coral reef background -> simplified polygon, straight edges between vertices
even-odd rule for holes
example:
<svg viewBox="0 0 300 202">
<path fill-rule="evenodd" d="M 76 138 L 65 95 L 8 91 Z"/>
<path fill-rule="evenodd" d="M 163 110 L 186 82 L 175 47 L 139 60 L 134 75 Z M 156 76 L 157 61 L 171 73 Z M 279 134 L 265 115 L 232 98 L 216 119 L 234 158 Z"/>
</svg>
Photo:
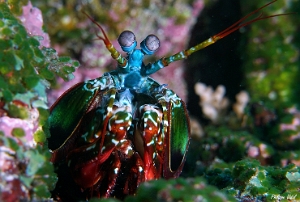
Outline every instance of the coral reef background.
<svg viewBox="0 0 300 202">
<path fill-rule="evenodd" d="M 192 139 L 182 177 L 175 180 L 162 180 L 144 183 L 139 189 L 136 196 L 130 196 L 124 200 L 130 201 L 150 199 L 154 201 L 163 200 L 187 200 L 200 201 L 206 199 L 213 201 L 300 201 L 300 113 L 299 109 L 300 73 L 299 69 L 300 27 L 300 0 L 286 0 L 273 3 L 262 11 L 262 15 L 296 12 L 289 15 L 277 17 L 254 23 L 234 33 L 215 44 L 196 53 L 186 60 L 172 64 L 153 76 L 159 83 L 165 83 L 187 102 L 191 119 Z M 115 68 L 115 64 L 106 50 L 102 42 L 95 40 L 95 26 L 80 12 L 84 10 L 103 26 L 114 46 L 118 47 L 117 40 L 118 34 L 127 29 L 132 30 L 140 41 L 149 34 L 155 34 L 161 39 L 161 47 L 159 52 L 147 61 L 153 61 L 163 56 L 172 54 L 194 45 L 223 30 L 248 13 L 267 3 L 256 0 L 250 1 L 229 0 L 225 1 L 206 1 L 202 0 L 182 1 L 139 1 L 123 0 L 119 2 L 103 1 L 60 1 L 20 0 L 22 1 L 0 1 L 0 163 L 0 199 L 5 201 L 28 200 L 50 200 L 50 192 L 55 185 L 56 177 L 52 166 L 49 162 L 50 153 L 44 145 L 48 134 L 46 121 L 49 107 L 65 91 L 77 82 L 98 77 Z"/>
</svg>

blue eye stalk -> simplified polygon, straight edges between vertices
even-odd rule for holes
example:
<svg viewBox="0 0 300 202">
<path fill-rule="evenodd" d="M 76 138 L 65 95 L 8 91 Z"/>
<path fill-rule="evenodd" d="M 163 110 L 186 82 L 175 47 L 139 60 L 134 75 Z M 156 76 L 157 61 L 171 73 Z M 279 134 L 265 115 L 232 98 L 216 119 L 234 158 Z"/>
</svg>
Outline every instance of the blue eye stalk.
<svg viewBox="0 0 300 202">
<path fill-rule="evenodd" d="M 127 53 L 127 57 L 126 58 L 128 62 L 124 67 L 119 68 L 118 72 L 120 76 L 121 81 L 120 86 L 135 89 L 140 88 L 141 84 L 146 80 L 147 76 L 155 72 L 164 67 L 163 64 L 157 63 L 152 64 L 144 65 L 143 60 L 145 55 L 153 55 L 160 46 L 160 42 L 158 37 L 152 34 L 147 36 L 140 44 L 141 49 L 136 49 L 137 44 L 135 36 L 133 32 L 126 30 L 121 33 L 118 39 L 118 41 L 123 51 Z"/>
<path fill-rule="evenodd" d="M 147 36 L 140 44 L 141 49 L 136 49 L 137 44 L 135 36 L 133 32 L 127 30 L 122 32 L 118 38 L 118 41 L 123 51 L 127 53 L 127 58 L 126 56 L 127 61 L 126 65 L 123 67 L 119 65 L 120 68 L 118 72 L 120 76 L 121 81 L 120 86 L 135 89 L 139 88 L 140 86 L 145 80 L 147 76 L 164 67 L 163 64 L 157 63 L 152 64 L 144 65 L 143 60 L 145 55 L 153 55 L 157 51 L 160 46 L 160 42 L 158 37 L 152 34 Z"/>
<path fill-rule="evenodd" d="M 127 31 L 123 31 L 120 35 L 118 39 L 118 41 L 123 51 L 129 54 L 135 49 L 137 45 L 136 38 L 133 32 L 126 30 Z"/>
<path fill-rule="evenodd" d="M 160 46 L 160 41 L 158 37 L 152 34 L 148 36 L 140 43 L 140 46 L 142 50 L 143 53 L 147 55 L 151 55 L 155 53 L 158 49 Z"/>
</svg>

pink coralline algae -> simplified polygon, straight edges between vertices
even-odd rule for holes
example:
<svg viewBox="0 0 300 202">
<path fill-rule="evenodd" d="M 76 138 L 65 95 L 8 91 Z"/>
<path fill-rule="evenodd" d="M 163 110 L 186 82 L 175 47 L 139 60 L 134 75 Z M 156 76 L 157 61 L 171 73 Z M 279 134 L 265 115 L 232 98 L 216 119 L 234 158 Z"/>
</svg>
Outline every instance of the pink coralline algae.
<svg viewBox="0 0 300 202">
<path fill-rule="evenodd" d="M 20 173 L 23 169 L 21 165 L 26 163 L 25 160 L 22 162 L 16 159 L 16 152 L 9 148 L 1 144 L 0 145 L 0 186 L 1 194 L 0 201 L 2 200 L 7 202 L 11 202 L 18 201 L 21 199 L 25 199 L 29 197 L 29 191 L 24 184 L 20 178 Z M 11 138 L 19 145 L 25 148 L 34 147 L 35 143 L 33 138 L 33 134 L 37 128 L 37 121 L 33 119 L 29 120 L 25 120 L 4 116 L 0 118 L 0 131 L 2 131 L 6 137 Z M 24 132 L 24 137 L 13 137 L 12 131 L 17 128 L 21 128 Z M 32 114 L 36 114 L 35 118 L 38 117 L 38 113 L 36 109 Z"/>
<path fill-rule="evenodd" d="M 26 159 L 19 159 L 16 157 L 20 154 L 13 149 L 19 148 L 23 148 L 25 152 L 27 149 L 35 147 L 34 134 L 38 127 L 38 121 L 39 113 L 37 109 L 27 107 L 29 117 L 25 119 L 9 117 L 7 113 L 2 113 L 0 119 L 0 191 L 0 201 L 12 202 L 29 199 L 30 191 L 23 181 L 20 176 L 26 169 L 27 163 L 28 163 Z M 49 35 L 42 31 L 43 21 L 41 11 L 38 9 L 33 7 L 29 1 L 28 5 L 23 7 L 23 15 L 19 17 L 27 31 L 28 35 L 40 37 L 40 46 L 50 47 Z M 13 134 L 18 130 L 19 134 Z M 8 147 L 9 144 L 11 148 Z"/>
<path fill-rule="evenodd" d="M 267 165 L 267 162 L 268 158 L 271 158 L 272 153 L 269 146 L 263 143 L 261 143 L 254 145 L 250 145 L 247 149 L 247 156 L 251 158 L 255 158 L 255 159 L 259 160 L 262 165 Z"/>
<path fill-rule="evenodd" d="M 6 116 L 0 117 L 0 131 L 2 131 L 3 132 L 5 136 L 13 138 L 18 142 L 20 142 L 20 139 L 24 140 L 23 142 L 27 144 L 25 146 L 33 147 L 35 144 L 33 139 L 33 135 L 35 131 L 36 131 L 38 126 L 37 122 L 38 112 L 35 108 L 34 110 L 31 110 L 31 115 L 32 119 L 26 119 L 26 120 L 15 118 L 11 118 Z M 20 137 L 16 138 L 12 135 L 12 131 L 16 128 L 21 128 L 24 132 L 24 137 Z"/>
<path fill-rule="evenodd" d="M 15 152 L 3 146 L 0 146 L 0 166 L 1 170 L 0 175 L 0 179 L 1 185 L 4 181 L 5 186 L 1 187 L 0 186 L 1 191 L 1 195 L 0 200 L 2 200 L 8 202 L 12 202 L 17 201 L 21 198 L 26 198 L 28 194 L 25 187 L 21 182 L 18 176 L 19 169 L 17 164 L 12 156 L 15 155 Z"/>
<path fill-rule="evenodd" d="M 293 115 L 294 117 L 291 122 L 292 123 L 284 123 L 280 124 L 280 131 L 291 130 L 297 130 L 299 128 L 300 124 L 300 111 L 299 111 L 295 108 L 289 108 L 291 109 L 287 109 L 286 112 Z"/>
<path fill-rule="evenodd" d="M 23 9 L 23 13 L 19 18 L 26 29 L 28 34 L 31 36 L 36 36 L 41 37 L 43 38 L 39 40 L 41 46 L 48 47 L 50 47 L 50 42 L 49 35 L 42 30 L 43 22 L 42 14 L 40 10 L 38 8 L 32 7 L 32 5 L 30 1 L 29 1 L 27 6 L 24 6 Z"/>
</svg>

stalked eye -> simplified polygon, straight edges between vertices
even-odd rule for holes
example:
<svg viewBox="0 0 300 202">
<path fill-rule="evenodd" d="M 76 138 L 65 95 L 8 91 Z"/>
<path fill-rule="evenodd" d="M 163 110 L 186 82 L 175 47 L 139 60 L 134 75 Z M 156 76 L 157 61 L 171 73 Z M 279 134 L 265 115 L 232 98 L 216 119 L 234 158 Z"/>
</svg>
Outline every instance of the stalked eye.
<svg viewBox="0 0 300 202">
<path fill-rule="evenodd" d="M 145 46 L 151 51 L 156 51 L 160 46 L 160 42 L 159 38 L 155 35 L 148 35 L 145 40 Z"/>
<path fill-rule="evenodd" d="M 155 54 L 154 53 L 160 46 L 160 42 L 158 37 L 152 34 L 150 35 L 148 35 L 140 44 L 140 46 L 144 54 L 149 55 Z"/>
<path fill-rule="evenodd" d="M 134 33 L 130 31 L 126 30 L 127 31 L 123 31 L 120 35 L 118 39 L 118 41 L 120 45 L 120 46 L 124 47 L 128 47 L 132 46 L 132 43 L 133 45 L 135 41 L 136 43 L 136 39 Z"/>
</svg>

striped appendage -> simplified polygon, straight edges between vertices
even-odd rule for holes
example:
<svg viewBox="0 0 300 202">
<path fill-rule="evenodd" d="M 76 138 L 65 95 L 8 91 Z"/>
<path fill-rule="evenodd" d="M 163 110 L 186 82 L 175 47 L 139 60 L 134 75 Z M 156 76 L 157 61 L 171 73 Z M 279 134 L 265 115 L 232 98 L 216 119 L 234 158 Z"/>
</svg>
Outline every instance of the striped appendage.
<svg viewBox="0 0 300 202">
<path fill-rule="evenodd" d="M 56 138 L 50 139 L 54 149 L 52 160 L 58 170 L 59 181 L 53 193 L 54 199 L 82 200 L 93 197 L 108 197 L 113 196 L 121 199 L 128 194 L 134 194 L 140 183 L 147 180 L 157 179 L 163 177 L 168 178 L 177 177 L 181 172 L 189 139 L 189 125 L 185 105 L 175 93 L 149 78 L 139 91 L 130 89 L 112 87 L 117 85 L 118 78 L 110 73 L 98 80 L 92 80 L 85 83 L 79 84 L 69 91 L 60 102 L 56 103 L 52 110 L 57 113 L 50 120 L 63 122 L 65 116 L 72 117 L 77 123 L 63 130 L 57 127 L 51 128 L 51 132 L 56 132 L 57 136 L 53 137 L 59 137 L 59 133 L 63 132 L 65 139 L 58 139 L 61 144 L 55 143 Z M 91 101 L 82 106 L 82 110 L 76 110 L 76 102 L 81 101 L 81 94 Z M 66 111 L 74 115 L 61 114 L 59 110 L 69 108 L 75 111 Z M 178 134 L 176 125 L 181 126 Z M 110 85 L 113 80 L 115 85 Z M 66 126 L 71 125 L 67 121 Z M 169 155 L 175 155 L 174 159 Z M 76 89 L 76 94 L 72 91 Z M 72 95 L 72 100 L 68 95 Z"/>
<path fill-rule="evenodd" d="M 144 155 L 143 155 L 145 175 L 145 180 L 157 179 L 161 177 L 162 160 L 162 156 L 159 152 L 160 148 L 163 144 L 161 134 L 162 112 L 157 106 L 151 105 L 146 104 L 146 105 L 141 106 L 140 110 L 142 115 L 140 122 L 140 130 L 142 131 L 142 135 L 144 142 Z"/>
</svg>

